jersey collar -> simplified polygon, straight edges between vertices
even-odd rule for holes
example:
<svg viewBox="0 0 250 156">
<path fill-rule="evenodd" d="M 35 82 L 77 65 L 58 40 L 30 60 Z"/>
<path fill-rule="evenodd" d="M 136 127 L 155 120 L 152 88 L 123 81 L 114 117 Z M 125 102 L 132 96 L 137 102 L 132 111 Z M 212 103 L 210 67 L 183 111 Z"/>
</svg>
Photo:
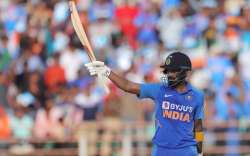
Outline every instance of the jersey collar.
<svg viewBox="0 0 250 156">
<path fill-rule="evenodd" d="M 187 83 L 186 88 L 188 89 L 183 93 L 186 93 L 192 91 L 192 87 L 190 83 Z"/>
<path fill-rule="evenodd" d="M 193 90 L 191 85 L 192 84 L 188 83 L 186 85 L 186 91 L 179 93 L 181 92 L 177 92 L 175 89 L 174 91 L 179 94 L 187 94 L 187 93 L 192 91 Z M 166 85 L 167 89 L 172 90 L 173 90 L 171 87 L 167 86 Z"/>
</svg>

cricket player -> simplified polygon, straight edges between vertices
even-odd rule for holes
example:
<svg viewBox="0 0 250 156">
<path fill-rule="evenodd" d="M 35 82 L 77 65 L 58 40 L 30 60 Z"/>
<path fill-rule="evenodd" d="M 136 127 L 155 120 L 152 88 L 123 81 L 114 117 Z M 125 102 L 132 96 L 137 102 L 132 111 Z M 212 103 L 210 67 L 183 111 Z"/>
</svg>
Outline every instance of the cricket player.
<svg viewBox="0 0 250 156">
<path fill-rule="evenodd" d="M 190 85 L 187 81 L 187 76 L 192 68 L 191 62 L 188 56 L 181 52 L 174 52 L 167 57 L 164 64 L 160 67 L 163 69 L 163 74 L 162 81 L 158 83 L 150 83 L 140 84 L 129 81 L 116 74 L 102 62 L 96 61 L 89 63 L 85 65 L 89 71 L 91 75 L 100 75 L 104 78 L 108 78 L 121 89 L 127 92 L 135 94 L 140 98 L 151 98 L 155 104 L 155 112 L 156 130 L 153 139 L 153 145 L 154 143 L 153 151 L 155 151 L 154 156 L 193 156 L 202 155 L 203 130 L 202 126 L 204 99 L 203 93 Z"/>
</svg>

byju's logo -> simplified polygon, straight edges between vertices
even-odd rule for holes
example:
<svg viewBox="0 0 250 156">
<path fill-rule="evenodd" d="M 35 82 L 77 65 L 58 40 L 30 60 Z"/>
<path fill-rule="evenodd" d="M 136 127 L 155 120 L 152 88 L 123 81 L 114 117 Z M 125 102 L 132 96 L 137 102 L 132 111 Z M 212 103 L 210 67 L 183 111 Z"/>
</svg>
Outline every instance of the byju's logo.
<svg viewBox="0 0 250 156">
<path fill-rule="evenodd" d="M 163 101 L 162 104 L 162 114 L 164 118 L 172 119 L 175 120 L 179 120 L 185 122 L 190 122 L 190 114 L 192 113 L 193 109 L 191 106 L 180 105 L 172 103 L 171 103 L 168 101 Z"/>
</svg>

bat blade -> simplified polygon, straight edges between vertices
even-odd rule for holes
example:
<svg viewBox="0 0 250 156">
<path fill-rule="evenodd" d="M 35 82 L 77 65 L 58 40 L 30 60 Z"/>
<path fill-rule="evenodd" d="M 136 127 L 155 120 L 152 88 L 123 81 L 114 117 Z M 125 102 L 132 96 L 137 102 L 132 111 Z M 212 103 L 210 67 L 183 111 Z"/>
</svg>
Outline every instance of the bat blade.
<svg viewBox="0 0 250 156">
<path fill-rule="evenodd" d="M 83 46 L 85 46 L 87 49 L 87 53 L 91 61 L 95 61 L 96 59 L 91 46 L 88 40 L 87 36 L 81 23 L 81 21 L 74 1 L 70 1 L 69 4 L 71 20 L 73 27 L 79 39 Z"/>
<path fill-rule="evenodd" d="M 89 41 L 82 25 L 81 22 L 79 15 L 77 11 L 77 9 L 74 1 L 69 1 L 69 5 L 71 20 L 73 27 L 79 39 L 83 46 L 87 48 L 87 53 L 91 61 L 96 61 L 96 59 L 93 51 Z M 108 93 L 110 92 L 106 82 L 104 81 L 100 75 L 98 75 L 98 81 L 100 85 L 104 87 L 105 92 Z"/>
</svg>

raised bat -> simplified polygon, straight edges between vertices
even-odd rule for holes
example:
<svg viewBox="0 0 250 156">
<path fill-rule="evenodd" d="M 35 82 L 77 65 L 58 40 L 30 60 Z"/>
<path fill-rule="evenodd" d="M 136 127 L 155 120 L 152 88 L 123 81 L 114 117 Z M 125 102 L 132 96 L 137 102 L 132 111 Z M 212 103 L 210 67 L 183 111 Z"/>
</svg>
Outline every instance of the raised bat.
<svg viewBox="0 0 250 156">
<path fill-rule="evenodd" d="M 73 27 L 81 43 L 84 47 L 86 50 L 90 60 L 92 61 L 96 61 L 96 57 L 95 56 L 92 48 L 88 39 L 85 31 L 81 23 L 81 22 L 76 6 L 75 2 L 72 0 L 70 2 L 69 0 L 69 5 L 71 20 Z M 101 84 L 104 88 L 107 93 L 109 93 L 109 89 L 103 79 L 98 74 L 98 80 L 99 84 Z"/>
</svg>

